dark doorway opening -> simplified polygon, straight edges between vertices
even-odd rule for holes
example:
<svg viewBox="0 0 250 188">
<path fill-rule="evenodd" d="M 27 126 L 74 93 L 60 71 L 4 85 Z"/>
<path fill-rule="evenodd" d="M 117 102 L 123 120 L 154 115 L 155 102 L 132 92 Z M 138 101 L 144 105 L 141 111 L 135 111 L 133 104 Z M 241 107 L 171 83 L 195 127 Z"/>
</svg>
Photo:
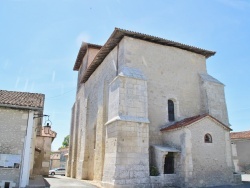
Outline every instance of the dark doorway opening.
<svg viewBox="0 0 250 188">
<path fill-rule="evenodd" d="M 173 152 L 169 152 L 165 157 L 164 172 L 164 174 L 173 174 L 174 172 L 174 154 Z"/>
<path fill-rule="evenodd" d="M 5 182 L 4 187 L 5 188 L 9 188 L 10 186 L 10 182 Z"/>
</svg>

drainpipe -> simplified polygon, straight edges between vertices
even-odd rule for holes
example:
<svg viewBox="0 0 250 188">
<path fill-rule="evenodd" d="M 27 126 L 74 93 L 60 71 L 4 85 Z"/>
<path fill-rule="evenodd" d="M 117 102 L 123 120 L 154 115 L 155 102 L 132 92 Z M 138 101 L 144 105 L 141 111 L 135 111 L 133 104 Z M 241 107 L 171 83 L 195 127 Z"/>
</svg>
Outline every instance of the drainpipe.
<svg viewBox="0 0 250 188">
<path fill-rule="evenodd" d="M 28 116 L 28 122 L 27 128 L 24 145 L 22 159 L 21 169 L 20 182 L 19 187 L 24 188 L 22 187 L 26 187 L 29 183 L 30 169 L 30 165 L 31 155 L 30 155 L 32 151 L 31 152 L 32 147 L 33 123 L 34 123 L 33 121 L 34 111 L 29 111 Z"/>
</svg>

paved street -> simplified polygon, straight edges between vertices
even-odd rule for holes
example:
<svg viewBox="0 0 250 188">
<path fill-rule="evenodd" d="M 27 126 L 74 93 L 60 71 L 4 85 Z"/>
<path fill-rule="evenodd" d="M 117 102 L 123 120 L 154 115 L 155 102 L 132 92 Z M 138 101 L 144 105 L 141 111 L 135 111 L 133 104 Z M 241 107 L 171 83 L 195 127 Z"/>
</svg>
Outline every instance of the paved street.
<svg viewBox="0 0 250 188">
<path fill-rule="evenodd" d="M 45 183 L 47 183 L 47 186 L 45 187 L 56 188 L 72 188 L 76 187 L 87 188 L 96 188 L 99 186 L 95 186 L 91 184 L 87 183 L 87 181 L 74 179 L 63 176 L 57 175 L 53 176 L 50 176 L 46 178 L 43 179 L 45 179 Z"/>
<path fill-rule="evenodd" d="M 76 187 L 87 188 L 97 188 L 101 186 L 98 186 L 98 183 L 94 183 L 90 184 L 87 180 L 79 180 L 66 177 L 64 176 L 56 175 L 54 176 L 50 176 L 44 179 L 47 184 L 46 188 L 47 187 L 54 188 L 68 188 L 68 187 L 72 188 Z M 212 188 L 250 188 L 250 176 L 249 174 L 245 174 L 243 175 L 242 176 L 243 184 L 232 186 L 227 185 L 223 186 L 217 186 Z M 94 185 L 92 184 L 96 184 L 96 186 Z"/>
</svg>

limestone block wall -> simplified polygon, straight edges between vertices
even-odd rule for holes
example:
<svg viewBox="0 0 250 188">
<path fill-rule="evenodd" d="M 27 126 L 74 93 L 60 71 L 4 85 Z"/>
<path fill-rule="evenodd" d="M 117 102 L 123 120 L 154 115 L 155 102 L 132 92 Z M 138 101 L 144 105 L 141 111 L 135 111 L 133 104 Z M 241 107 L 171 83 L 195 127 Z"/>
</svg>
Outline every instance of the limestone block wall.
<svg viewBox="0 0 250 188">
<path fill-rule="evenodd" d="M 71 177 L 72 169 L 72 163 L 73 147 L 74 143 L 73 142 L 73 138 L 74 122 L 74 112 L 75 114 L 74 107 L 76 105 L 73 105 L 71 112 L 71 118 L 70 133 L 69 148 L 69 153 L 67 161 L 66 176 Z"/>
<path fill-rule="evenodd" d="M 230 127 L 229 122 L 227 110 L 225 95 L 224 90 L 224 85 L 220 82 L 212 77 L 208 75 L 201 74 L 200 76 L 201 78 L 201 82 L 202 102 L 203 106 L 204 104 L 205 109 L 205 113 L 209 113 L 210 114 L 217 119 L 226 125 Z"/>
<path fill-rule="evenodd" d="M 0 154 L 10 154 L 23 156 L 22 155 L 24 144 L 24 139 L 26 134 L 28 115 L 28 111 L 5 108 L 0 107 L 0 123 L 1 127 L 0 136 Z M 10 168 L 8 169 L 4 168 L 0 168 L 0 182 L 1 184 L 1 180 L 13 181 L 18 186 L 19 184 L 20 168 Z"/>
<path fill-rule="evenodd" d="M 120 43 L 120 49 L 123 49 L 124 58 L 119 61 L 119 70 L 121 70 L 124 66 L 138 69 L 142 71 L 147 79 L 148 91 L 148 111 L 150 123 L 150 144 L 162 144 L 161 134 L 159 132 L 160 127 L 168 123 L 168 100 L 171 99 L 175 102 L 176 112 L 176 120 L 182 119 L 186 117 L 189 117 L 200 114 L 202 110 L 201 101 L 201 92 L 199 86 L 199 73 L 206 73 L 206 60 L 204 56 L 183 50 L 174 47 L 164 46 L 137 39 L 126 37 L 124 37 Z"/>
<path fill-rule="evenodd" d="M 114 48 L 110 54 L 105 59 L 103 63 L 99 66 L 86 83 L 80 83 L 81 77 L 88 63 L 88 58 L 93 58 L 91 55 L 89 57 L 85 55 L 82 66 L 80 68 L 78 75 L 78 91 L 76 97 L 77 105 L 79 105 L 77 111 L 76 106 L 72 112 L 72 131 L 70 144 L 68 168 L 70 169 L 71 177 L 75 177 L 81 179 L 101 179 L 102 173 L 105 149 L 105 133 L 106 133 L 104 125 L 107 120 L 108 85 L 115 77 L 117 73 L 117 55 L 119 52 L 118 48 Z M 73 139 L 77 136 L 78 140 Z M 75 151 L 77 147 L 77 151 Z"/>
<path fill-rule="evenodd" d="M 50 169 L 59 168 L 60 166 L 60 160 L 58 159 L 52 159 L 54 160 L 50 160 Z"/>
<path fill-rule="evenodd" d="M 35 161 L 33 169 L 33 174 L 36 175 L 42 175 L 46 176 L 49 175 L 50 165 L 50 156 L 51 146 L 52 138 L 50 137 L 37 136 L 36 141 L 36 147 L 40 148 L 41 150 L 41 152 L 36 152 L 35 159 Z"/>
<path fill-rule="evenodd" d="M 131 187 L 138 187 L 139 183 L 141 186 L 149 184 L 149 167 L 148 134 L 148 124 L 142 123 L 132 122 L 114 121 L 107 125 L 107 133 L 105 153 L 105 159 L 103 175 L 102 182 L 105 187 L 121 185 L 125 185 Z"/>
<path fill-rule="evenodd" d="M 172 145 L 181 149 L 181 163 L 183 164 L 181 169 L 180 176 L 186 181 L 181 186 L 200 187 L 222 185 L 233 183 L 233 169 L 231 153 L 231 149 L 229 135 L 229 131 L 225 129 L 214 121 L 208 118 L 203 119 L 185 128 L 173 131 L 168 132 L 164 132 L 164 144 Z M 204 137 L 208 132 L 212 137 L 212 143 L 204 143 Z"/>
<path fill-rule="evenodd" d="M 104 168 L 103 177 L 102 181 L 104 186 L 122 186 L 124 185 L 132 187 L 143 186 L 149 185 L 149 137 L 147 103 L 147 84 L 143 75 L 137 70 L 130 68 L 124 68 L 110 85 L 109 94 L 109 106 L 108 121 L 106 124 L 106 129 L 107 133 L 106 142 Z"/>
<path fill-rule="evenodd" d="M 249 147 L 250 145 L 250 140 L 244 139 L 240 140 L 233 140 L 233 144 L 234 143 L 236 147 L 238 163 L 237 166 L 238 166 L 240 171 L 249 173 L 250 171 L 250 157 L 249 159 L 250 153 Z"/>
</svg>

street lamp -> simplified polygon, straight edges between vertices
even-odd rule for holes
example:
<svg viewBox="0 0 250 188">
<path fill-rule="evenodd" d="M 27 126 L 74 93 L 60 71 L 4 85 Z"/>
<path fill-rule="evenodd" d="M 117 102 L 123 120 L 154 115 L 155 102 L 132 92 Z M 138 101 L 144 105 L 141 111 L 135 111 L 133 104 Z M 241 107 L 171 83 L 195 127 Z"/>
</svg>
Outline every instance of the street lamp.
<svg viewBox="0 0 250 188">
<path fill-rule="evenodd" d="M 51 127 L 48 122 L 45 127 L 44 125 L 44 133 L 46 134 L 50 134 Z"/>
<path fill-rule="evenodd" d="M 48 118 L 45 122 L 44 125 L 45 123 L 44 129 L 44 133 L 47 134 L 51 134 L 51 128 L 52 122 L 49 120 L 49 116 L 47 116 Z"/>
</svg>

